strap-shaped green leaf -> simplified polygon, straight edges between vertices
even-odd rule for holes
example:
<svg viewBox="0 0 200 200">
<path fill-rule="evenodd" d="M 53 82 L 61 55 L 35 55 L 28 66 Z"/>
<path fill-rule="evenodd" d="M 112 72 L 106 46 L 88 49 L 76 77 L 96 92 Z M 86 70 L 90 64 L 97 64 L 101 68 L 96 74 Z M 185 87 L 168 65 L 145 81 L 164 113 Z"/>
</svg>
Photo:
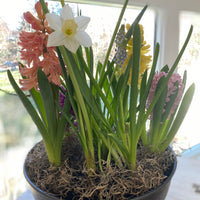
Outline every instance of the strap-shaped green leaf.
<svg viewBox="0 0 200 200">
<path fill-rule="evenodd" d="M 134 21 L 128 31 L 126 35 L 127 40 L 127 44 L 130 39 L 132 35 L 134 29 L 137 24 L 139 24 L 139 20 L 140 21 L 148 6 L 146 6 L 148 5 L 144 6 L 142 10 L 141 10 L 139 14 Z"/>
<path fill-rule="evenodd" d="M 116 24 L 114 32 L 113 32 L 111 40 L 106 54 L 103 66 L 100 73 L 100 81 L 99 79 L 100 85 L 104 85 L 102 84 L 103 74 L 104 72 L 108 61 L 109 59 L 110 53 L 112 49 L 115 39 L 121 23 L 124 13 L 128 4 L 129 0 L 125 0 L 118 19 L 117 22 L 117 24 Z"/>
<path fill-rule="evenodd" d="M 167 81 L 166 79 L 167 83 L 169 79 L 174 72 L 184 52 L 188 44 L 192 34 L 193 30 L 193 26 L 191 26 L 186 39 L 176 59 L 173 65 L 169 71 L 168 75 L 167 76 Z"/>
<path fill-rule="evenodd" d="M 170 131 L 170 136 L 171 134 L 173 135 L 177 132 L 187 112 L 191 102 L 193 98 L 195 87 L 195 86 L 193 83 L 188 89 L 185 94 L 184 96 L 181 104 L 176 117 Z"/>
<path fill-rule="evenodd" d="M 78 114 L 81 114 L 82 114 L 84 119 L 85 125 L 86 130 L 87 128 L 87 141 L 86 141 L 88 145 L 87 144 L 87 149 L 84 149 L 84 150 L 86 157 L 90 156 L 89 157 L 87 165 L 94 169 L 93 167 L 95 166 L 94 161 L 94 155 L 93 136 L 92 129 L 86 104 L 83 97 L 84 94 L 82 93 L 80 89 L 84 89 L 82 88 L 86 86 L 85 85 L 84 81 L 80 80 L 78 80 L 78 78 L 82 78 L 79 73 L 77 75 L 75 70 L 74 72 L 74 68 L 77 68 L 77 65 L 75 61 L 72 53 L 67 50 L 64 46 L 60 46 L 59 49 L 63 56 L 63 59 L 68 67 L 69 74 L 73 84 L 74 88 L 74 90 L 77 92 L 75 93 L 77 100 L 77 106 L 80 106 L 80 110 Z M 79 81 L 83 81 L 81 83 L 81 85 Z M 91 96 L 87 96 L 88 99 Z M 79 121 L 80 119 L 80 115 L 79 116 Z M 79 75 L 79 77 L 76 76 Z M 84 128 L 83 131 L 85 131 Z M 83 86 L 82 84 L 83 82 Z"/>
<path fill-rule="evenodd" d="M 166 86 L 159 98 L 153 110 L 153 118 L 151 122 L 152 127 L 151 128 L 150 133 L 151 145 L 156 145 L 159 141 L 159 134 L 160 134 L 159 130 L 161 123 L 161 122 L 163 111 L 165 104 L 168 90 L 168 86 Z M 164 75 L 163 78 L 162 76 L 158 82 L 157 86 L 156 91 L 157 92 L 165 79 Z"/>
<path fill-rule="evenodd" d="M 130 150 L 129 159 L 131 166 L 132 169 L 135 169 L 136 159 L 136 150 L 139 137 L 137 139 L 137 126 L 136 128 L 137 120 L 137 113 L 138 93 L 138 86 L 139 72 L 140 64 L 141 44 L 141 34 L 139 25 L 137 24 L 134 29 L 133 32 L 133 54 L 132 67 L 131 82 L 130 101 L 130 111 L 129 109 L 130 115 L 130 147 L 129 152 Z"/>
<path fill-rule="evenodd" d="M 71 105 L 76 116 L 77 116 L 77 107 L 75 101 L 73 97 L 74 89 L 73 91 L 73 86 L 72 82 L 70 78 L 67 74 L 67 73 L 63 59 L 60 51 L 58 47 L 56 47 L 57 52 L 60 64 L 62 71 L 66 86 L 66 92 L 68 93 L 68 97 Z"/>
<path fill-rule="evenodd" d="M 159 52 L 160 47 L 158 43 L 157 43 L 153 59 L 153 63 L 152 65 L 150 74 L 147 82 L 146 87 L 144 93 L 142 90 L 141 92 L 145 94 L 142 94 L 142 99 L 140 100 L 139 111 L 138 121 L 137 125 L 137 129 L 138 129 L 143 126 L 142 122 L 145 115 L 146 102 L 148 97 L 149 92 L 153 78 L 154 76 L 157 63 Z M 146 122 L 146 120 L 144 120 L 144 125 Z M 137 133 L 140 134 L 140 131 Z M 147 119 L 149 116 L 148 114 Z M 151 113 L 150 111 L 149 115 Z"/>
<path fill-rule="evenodd" d="M 170 98 L 170 102 L 167 103 L 170 104 L 166 107 L 168 107 L 165 112 L 163 116 L 162 117 L 162 122 L 163 122 L 161 126 L 160 127 L 161 136 L 160 139 L 161 143 L 166 138 L 169 130 L 176 114 L 178 109 L 178 107 L 177 107 L 172 115 L 171 114 L 169 121 L 167 118 L 171 109 L 172 106 L 175 100 L 175 99 L 177 96 L 178 91 L 176 91 L 176 93 L 170 96 L 173 96 L 171 97 Z M 186 84 L 187 76 L 187 71 L 184 71 L 183 81 L 182 82 L 184 86 L 183 89 L 181 97 L 182 99 L 182 95 L 183 96 Z"/>
<path fill-rule="evenodd" d="M 168 98 L 170 98 L 165 107 L 165 111 L 162 116 L 162 120 L 161 121 L 162 123 L 166 121 L 169 115 L 172 108 L 172 106 L 173 106 L 178 94 L 179 88 L 177 88 L 175 92 L 174 90 L 174 93 L 170 95 L 170 97 Z"/>
<path fill-rule="evenodd" d="M 171 141 L 172 140 L 179 129 L 185 117 L 190 105 L 193 98 L 194 93 L 195 89 L 195 85 L 193 83 L 188 89 L 185 94 L 182 101 L 177 114 L 171 127 L 168 135 L 167 138 L 163 144 L 161 145 L 160 150 L 160 151 L 164 151 L 167 147 Z"/>
<path fill-rule="evenodd" d="M 114 92 L 114 97 L 112 103 L 114 110 L 116 110 L 116 106 L 117 108 L 119 98 L 117 98 L 121 95 L 122 97 L 124 93 L 127 88 L 127 83 L 129 78 L 130 70 L 132 66 L 133 58 L 133 56 L 132 56 L 129 61 L 124 73 L 120 75 L 119 79 L 117 83 L 117 85 Z"/>
<path fill-rule="evenodd" d="M 140 28 L 138 24 L 137 24 L 134 29 L 133 32 L 133 56 L 132 65 L 131 84 L 130 103 L 130 130 L 131 134 L 134 134 L 136 130 L 136 115 L 137 111 L 138 95 L 138 83 L 139 75 L 140 61 L 141 43 L 141 37 Z"/>
<path fill-rule="evenodd" d="M 56 133 L 56 113 L 57 115 L 54 100 L 54 98 L 51 85 L 50 84 L 47 77 L 44 72 L 40 69 L 38 69 L 37 75 L 40 92 L 44 106 L 45 111 L 47 120 L 47 126 L 48 132 L 52 138 Z"/>
<path fill-rule="evenodd" d="M 127 86 L 124 93 L 123 98 L 123 106 L 124 118 L 127 122 L 128 115 L 129 103 L 129 90 L 130 88 L 127 84 Z"/>
<path fill-rule="evenodd" d="M 8 69 L 7 73 L 9 80 L 12 86 L 22 102 L 27 111 L 36 125 L 39 131 L 44 139 L 47 138 L 47 131 L 45 126 L 39 116 L 37 112 L 27 97 L 21 90 L 14 79 L 10 71 Z"/>
<path fill-rule="evenodd" d="M 88 104 L 88 106 L 90 106 L 95 115 L 105 122 L 106 124 L 106 121 L 102 119 L 102 114 L 98 108 L 98 106 L 97 106 L 93 95 L 91 91 L 88 86 L 87 82 L 82 78 L 80 73 L 77 67 L 77 65 L 73 58 L 72 53 L 66 50 L 67 55 L 68 55 L 71 66 L 73 66 L 72 70 L 74 71 L 74 74 L 79 85 L 79 87 L 84 98 Z M 106 97 L 103 93 L 101 89 L 94 78 L 89 69 L 86 65 L 85 66 L 83 61 L 82 67 L 84 68 L 84 69 L 89 78 L 97 92 L 101 98 L 108 110 L 113 120 L 114 118 L 114 113 L 110 106 L 110 105 Z M 79 54 L 79 59 L 81 60 L 84 58 L 80 55 Z"/>
<path fill-rule="evenodd" d="M 140 101 L 141 103 L 145 92 L 145 90 L 147 86 L 147 70 L 145 70 L 144 74 L 143 74 L 141 83 L 140 88 Z"/>
<path fill-rule="evenodd" d="M 145 115 L 142 116 L 141 124 L 139 128 L 138 134 L 140 135 L 140 132 L 141 134 L 143 128 L 142 124 L 146 123 L 146 121 L 148 118 L 154 107 L 160 96 L 162 92 L 162 91 L 165 87 L 168 82 L 168 81 L 176 68 L 182 56 L 189 41 L 193 31 L 193 26 L 191 26 L 186 39 L 181 49 L 181 50 L 176 59 L 167 76 L 165 80 L 165 83 L 162 84 L 162 86 L 154 98 Z"/>
<path fill-rule="evenodd" d="M 47 124 L 46 114 L 45 111 L 43 103 L 41 96 L 39 92 L 34 89 L 36 88 L 32 88 L 30 91 L 30 93 L 37 107 L 41 117 L 45 125 L 46 124 Z"/>
</svg>

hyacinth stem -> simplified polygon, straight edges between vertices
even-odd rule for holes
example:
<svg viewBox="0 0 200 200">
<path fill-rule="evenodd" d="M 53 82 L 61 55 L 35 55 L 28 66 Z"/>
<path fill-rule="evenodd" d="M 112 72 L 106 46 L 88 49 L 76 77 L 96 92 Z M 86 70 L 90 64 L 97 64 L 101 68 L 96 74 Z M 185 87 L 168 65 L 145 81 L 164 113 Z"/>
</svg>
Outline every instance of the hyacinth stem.
<svg viewBox="0 0 200 200">
<path fill-rule="evenodd" d="M 128 4 L 129 0 L 125 0 L 124 5 L 123 3 L 123 7 L 119 16 L 115 29 L 110 42 L 107 52 L 103 66 L 100 73 L 100 83 L 101 83 L 103 76 L 103 74 L 105 70 L 105 68 L 109 59 L 110 53 L 112 49 L 115 39 L 116 36 L 120 26 L 121 22 L 122 19 L 125 11 Z"/>
<path fill-rule="evenodd" d="M 40 3 L 45 14 L 49 12 L 49 11 L 44 0 L 40 0 Z"/>
<path fill-rule="evenodd" d="M 131 167 L 134 171 L 135 168 L 136 162 L 136 152 L 138 140 L 137 139 L 137 111 L 138 91 L 138 79 L 139 75 L 140 59 L 141 37 L 140 28 L 138 24 L 135 27 L 134 31 L 133 29 L 133 52 L 132 71 L 131 87 L 130 96 L 130 145 L 129 149 L 130 153 L 129 157 L 131 165 Z"/>
<path fill-rule="evenodd" d="M 49 140 L 48 141 L 43 139 L 43 140 L 45 147 L 48 157 L 49 161 L 52 165 L 60 166 L 61 164 L 61 157 L 62 143 L 59 145 L 57 145 L 55 141 L 53 142 Z"/>
</svg>

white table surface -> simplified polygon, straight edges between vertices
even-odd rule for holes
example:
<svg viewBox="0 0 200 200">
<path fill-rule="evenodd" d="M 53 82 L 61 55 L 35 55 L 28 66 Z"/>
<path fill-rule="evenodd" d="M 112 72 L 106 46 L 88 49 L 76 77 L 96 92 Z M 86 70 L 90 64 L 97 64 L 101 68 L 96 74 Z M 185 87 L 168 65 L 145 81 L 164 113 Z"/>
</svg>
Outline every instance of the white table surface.
<svg viewBox="0 0 200 200">
<path fill-rule="evenodd" d="M 166 198 L 166 200 L 200 200 L 200 160 L 198 159 L 186 157 L 180 157 L 182 158 L 178 158 L 178 162 L 177 169 L 173 178 L 171 182 L 170 188 L 168 194 Z"/>
<path fill-rule="evenodd" d="M 30 190 L 28 190 L 20 196 L 17 200 L 34 200 L 34 198 Z"/>
</svg>

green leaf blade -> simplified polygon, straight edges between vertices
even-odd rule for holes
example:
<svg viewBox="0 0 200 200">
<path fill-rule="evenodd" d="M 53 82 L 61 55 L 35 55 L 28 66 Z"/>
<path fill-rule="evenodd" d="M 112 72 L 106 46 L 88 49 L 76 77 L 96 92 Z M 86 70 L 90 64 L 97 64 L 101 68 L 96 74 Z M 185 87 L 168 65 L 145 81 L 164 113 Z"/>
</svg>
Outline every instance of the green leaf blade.
<svg viewBox="0 0 200 200">
<path fill-rule="evenodd" d="M 47 138 L 47 131 L 45 126 L 39 116 L 37 112 L 31 103 L 28 99 L 27 97 L 21 90 L 15 81 L 10 71 L 8 69 L 7 73 L 9 80 L 12 86 L 22 102 L 27 111 L 31 117 L 33 121 L 37 127 L 43 138 Z"/>
<path fill-rule="evenodd" d="M 52 89 L 47 77 L 44 72 L 40 69 L 39 69 L 37 74 L 41 97 L 44 105 L 44 109 L 46 114 L 47 122 L 47 126 L 48 132 L 52 138 L 56 133 L 56 121 L 57 123 L 56 116 L 56 111 Z"/>
</svg>

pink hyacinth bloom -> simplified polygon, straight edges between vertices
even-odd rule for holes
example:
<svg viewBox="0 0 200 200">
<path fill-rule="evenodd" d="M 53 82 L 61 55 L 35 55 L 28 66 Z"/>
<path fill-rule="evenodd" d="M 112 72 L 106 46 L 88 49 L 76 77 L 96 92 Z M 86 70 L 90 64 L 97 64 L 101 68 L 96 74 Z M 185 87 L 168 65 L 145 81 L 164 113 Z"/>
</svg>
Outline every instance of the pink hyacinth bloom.
<svg viewBox="0 0 200 200">
<path fill-rule="evenodd" d="M 168 120 L 170 117 L 174 112 L 178 106 L 180 102 L 182 96 L 184 85 L 182 82 L 182 79 L 180 75 L 176 73 L 173 73 L 168 82 L 168 90 L 166 98 L 165 105 L 165 107 L 170 100 L 171 95 L 172 95 L 173 93 L 174 95 L 178 88 L 178 93 L 170 111 L 169 115 L 168 116 Z M 155 75 L 153 79 L 152 84 L 150 89 L 149 94 L 147 101 L 147 107 L 148 109 L 150 105 L 154 98 L 156 89 L 158 82 L 162 76 L 167 76 L 167 73 L 163 72 L 162 72 L 155 74 Z M 150 117 L 150 119 L 152 119 L 153 113 L 152 113 Z M 163 114 L 165 111 L 165 109 L 163 109 Z"/>
<path fill-rule="evenodd" d="M 54 47 L 47 47 L 48 36 L 52 31 L 48 25 L 45 15 L 43 12 L 40 2 L 37 2 L 35 6 L 36 11 L 38 16 L 38 19 L 29 12 L 24 13 L 24 17 L 26 21 L 30 24 L 34 30 L 33 32 L 29 32 L 23 31 L 20 34 L 18 43 L 21 47 L 21 59 L 25 61 L 27 65 L 20 65 L 20 72 L 24 79 L 20 79 L 21 90 L 29 90 L 34 87 L 37 90 L 39 90 L 37 80 L 37 72 L 38 68 L 41 68 L 47 76 L 50 82 L 57 85 L 61 85 L 60 79 L 60 75 L 62 75 L 62 71 L 57 54 Z"/>
</svg>

